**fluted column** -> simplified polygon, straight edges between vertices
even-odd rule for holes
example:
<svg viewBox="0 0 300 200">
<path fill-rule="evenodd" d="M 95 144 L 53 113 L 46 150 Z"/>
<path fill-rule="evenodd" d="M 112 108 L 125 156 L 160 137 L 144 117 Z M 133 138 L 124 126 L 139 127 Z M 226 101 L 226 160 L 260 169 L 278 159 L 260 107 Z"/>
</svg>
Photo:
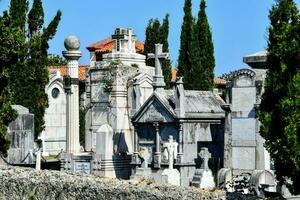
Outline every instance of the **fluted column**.
<svg viewBox="0 0 300 200">
<path fill-rule="evenodd" d="M 67 75 L 65 78 L 65 85 L 67 95 L 66 96 L 67 100 L 66 117 L 66 129 L 67 133 L 66 134 L 67 140 L 66 149 L 67 153 L 80 153 L 79 132 L 79 90 L 78 67 L 79 65 L 78 60 L 82 55 L 79 50 L 80 46 L 79 40 L 74 36 L 69 36 L 65 41 L 65 46 L 68 51 L 63 51 L 63 55 L 67 61 Z"/>
</svg>

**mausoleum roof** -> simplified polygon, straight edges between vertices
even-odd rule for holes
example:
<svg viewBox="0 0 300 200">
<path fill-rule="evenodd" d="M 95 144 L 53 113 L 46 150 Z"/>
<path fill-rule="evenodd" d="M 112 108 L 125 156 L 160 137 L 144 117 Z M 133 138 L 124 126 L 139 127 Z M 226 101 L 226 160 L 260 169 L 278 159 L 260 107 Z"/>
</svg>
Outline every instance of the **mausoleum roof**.
<svg viewBox="0 0 300 200">
<path fill-rule="evenodd" d="M 78 69 L 78 77 L 79 79 L 83 79 L 87 78 L 87 76 L 86 72 L 89 67 L 89 65 L 80 65 Z M 48 70 L 59 70 L 61 75 L 61 76 L 65 76 L 67 74 L 67 70 L 66 66 L 50 66 L 49 65 Z"/>
<path fill-rule="evenodd" d="M 221 105 L 225 103 L 222 98 L 218 95 L 215 94 L 211 91 L 200 91 L 186 90 L 184 91 L 185 95 L 185 101 L 184 105 L 187 118 L 190 114 L 196 115 L 194 114 L 215 113 L 224 113 L 224 111 L 221 107 Z M 167 98 L 171 101 L 174 106 L 175 104 L 175 100 L 174 91 L 172 90 L 165 90 Z"/>
<path fill-rule="evenodd" d="M 110 37 L 92 44 L 86 47 L 90 52 L 94 52 L 102 54 L 106 53 L 110 53 L 115 47 L 115 40 L 114 40 Z M 142 42 L 138 41 L 135 42 L 136 52 L 139 53 L 143 53 L 144 51 L 144 44 Z"/>
</svg>

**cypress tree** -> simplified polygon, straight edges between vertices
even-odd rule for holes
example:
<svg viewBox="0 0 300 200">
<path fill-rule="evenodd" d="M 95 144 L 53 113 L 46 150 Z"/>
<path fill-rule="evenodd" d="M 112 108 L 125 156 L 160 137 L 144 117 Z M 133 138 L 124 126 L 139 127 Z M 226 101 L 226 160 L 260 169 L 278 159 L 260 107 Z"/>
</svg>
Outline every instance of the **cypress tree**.
<svg viewBox="0 0 300 200">
<path fill-rule="evenodd" d="M 26 18 L 28 16 L 26 16 L 28 9 L 28 0 L 11 0 L 10 2 L 10 6 L 9 13 L 11 17 L 11 22 L 10 26 L 17 27 L 19 27 L 21 30 L 25 30 Z"/>
<path fill-rule="evenodd" d="M 45 110 L 48 106 L 48 100 L 47 95 L 45 92 L 45 88 L 49 81 L 47 65 L 48 59 L 48 47 L 49 49 L 48 41 L 54 37 L 58 25 L 61 17 L 61 13 L 59 10 L 47 27 L 43 28 L 44 18 L 44 13 L 41 0 L 34 0 L 31 10 L 25 14 L 28 18 L 27 24 L 28 30 L 24 30 L 23 34 L 27 42 L 25 50 L 28 54 L 20 58 L 20 60 L 24 59 L 24 62 L 20 62 L 10 70 L 10 85 L 13 92 L 14 90 L 14 104 L 22 105 L 28 108 L 31 113 L 35 114 L 35 138 L 44 130 L 44 116 Z M 15 1 L 11 1 L 11 7 L 17 7 L 16 5 L 12 5 Z M 20 21 L 20 19 L 14 19 L 12 20 Z"/>
<path fill-rule="evenodd" d="M 169 52 L 168 36 L 169 34 L 169 14 L 167 14 L 163 20 L 163 22 L 160 26 L 160 21 L 157 19 L 150 19 L 146 29 L 146 35 L 144 47 L 144 52 L 146 56 L 149 53 L 154 53 L 155 51 L 155 44 L 159 43 L 163 44 L 163 51 L 165 52 Z M 164 80 L 166 84 L 166 88 L 170 88 L 171 76 L 171 63 L 169 59 L 163 61 L 163 69 Z M 147 59 L 146 64 L 149 66 L 154 66 L 156 62 L 152 59 Z"/>
<path fill-rule="evenodd" d="M 201 0 L 200 5 L 200 9 L 198 15 L 198 19 L 195 25 L 194 30 L 194 37 L 193 45 L 194 45 L 192 53 L 193 57 L 192 74 L 195 74 L 191 85 L 193 90 L 207 90 L 212 88 L 213 86 L 214 71 L 215 63 L 214 52 L 214 48 L 212 40 L 212 35 L 205 10 L 206 8 L 206 4 L 205 0 Z"/>
<path fill-rule="evenodd" d="M 184 84 L 185 88 L 190 89 L 191 85 L 192 79 L 188 77 L 189 72 L 190 73 L 192 66 L 192 57 L 191 53 L 192 51 L 193 31 L 193 25 L 194 25 L 193 21 L 194 19 L 192 15 L 192 1 L 190 0 L 185 0 L 184 10 L 184 14 L 183 23 L 181 28 L 180 45 L 179 55 L 178 62 L 178 76 L 183 76 L 184 80 Z"/>
<path fill-rule="evenodd" d="M 160 33 L 160 27 L 161 27 L 160 23 L 158 19 L 151 19 L 148 24 L 147 28 L 146 29 L 146 37 L 144 47 L 144 52 L 147 57 L 148 52 L 149 53 L 154 53 L 155 51 L 155 44 L 160 43 L 161 38 Z M 153 66 L 155 65 L 155 61 L 152 59 L 148 59 L 147 58 L 146 63 L 149 66 Z"/>
<path fill-rule="evenodd" d="M 31 36 L 41 29 L 44 23 L 44 13 L 41 0 L 34 0 L 32 7 L 28 15 L 28 25 L 29 33 Z"/>
<path fill-rule="evenodd" d="M 298 10 L 296 4 L 293 0 L 277 0 L 270 11 L 269 16 L 271 24 L 269 28 L 268 51 L 267 61 L 268 71 L 265 83 L 265 88 L 260 107 L 259 118 L 261 122 L 261 134 L 266 140 L 265 145 L 271 156 L 274 162 L 276 176 L 280 183 L 284 183 L 290 188 L 293 193 L 300 193 L 300 19 Z M 293 183 L 290 184 L 287 178 L 291 179 Z"/>
<path fill-rule="evenodd" d="M 9 147 L 9 141 L 6 136 L 7 132 L 7 128 L 8 124 L 16 118 L 17 114 L 15 110 L 13 110 L 11 106 L 12 102 L 12 94 L 9 85 L 9 76 L 8 78 L 10 68 L 15 65 L 18 61 L 18 57 L 21 56 L 19 49 L 24 48 L 24 44 L 22 32 L 17 28 L 11 29 L 10 26 L 12 21 L 9 17 L 7 12 L 5 11 L 2 16 L 0 16 L 0 61 L 0 155 L 7 156 L 7 150 Z"/>
<path fill-rule="evenodd" d="M 161 40 L 160 38 L 160 43 L 163 44 L 163 52 L 169 52 L 169 45 L 168 41 L 169 31 L 169 14 L 167 14 L 163 20 L 163 22 L 160 28 L 160 34 Z M 163 70 L 164 80 L 166 84 L 166 88 L 170 88 L 171 87 L 170 83 L 171 85 L 171 61 L 168 59 L 167 59 L 163 61 Z"/>
</svg>

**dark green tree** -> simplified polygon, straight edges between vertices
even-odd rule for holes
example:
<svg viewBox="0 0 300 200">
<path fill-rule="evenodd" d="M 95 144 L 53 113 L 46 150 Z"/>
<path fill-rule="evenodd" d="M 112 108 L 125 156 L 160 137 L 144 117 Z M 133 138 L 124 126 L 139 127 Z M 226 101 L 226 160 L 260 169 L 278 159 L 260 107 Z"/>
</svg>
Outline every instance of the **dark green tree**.
<svg viewBox="0 0 300 200">
<path fill-rule="evenodd" d="M 189 89 L 200 90 L 207 90 L 213 88 L 214 68 L 215 67 L 214 48 L 212 39 L 212 35 L 208 21 L 205 9 L 206 9 L 206 4 L 205 0 L 201 0 L 200 4 L 200 8 L 197 21 L 194 27 L 194 37 L 192 51 L 191 53 L 192 57 L 192 64 L 191 77 L 194 78 L 189 81 L 191 88 Z"/>
<path fill-rule="evenodd" d="M 25 29 L 26 20 L 27 16 L 28 8 L 28 0 L 11 0 L 10 3 L 9 13 L 11 17 L 12 20 L 11 21 L 12 24 L 9 25 L 12 25 L 14 27 L 18 27 L 22 30 L 24 31 Z"/>
<path fill-rule="evenodd" d="M 43 28 L 44 20 L 44 14 L 41 0 L 34 0 L 32 7 L 28 14 L 27 9 L 23 9 L 28 20 L 24 22 L 23 17 L 24 13 L 15 16 L 11 15 L 13 21 L 21 22 L 22 21 L 24 25 L 18 24 L 16 27 L 12 22 L 11 28 L 27 27 L 27 29 L 23 30 L 23 34 L 26 39 L 26 47 L 23 51 L 27 52 L 24 57 L 19 57 L 20 61 L 22 61 L 10 69 L 10 86 L 14 94 L 13 103 L 16 104 L 22 105 L 28 108 L 31 113 L 35 114 L 35 138 L 44 130 L 44 114 L 48 104 L 47 94 L 45 92 L 45 88 L 49 81 L 47 65 L 48 61 L 48 50 L 49 46 L 48 43 L 54 36 L 61 17 L 61 13 L 59 10 L 47 27 Z M 18 5 L 13 4 L 19 1 L 11 1 L 10 8 L 18 8 Z M 28 4 L 28 1 L 21 1 L 24 2 Z"/>
<path fill-rule="evenodd" d="M 61 57 L 62 56 L 52 54 L 48 54 L 47 63 L 46 65 L 49 66 L 66 66 L 67 63 L 65 58 Z"/>
<path fill-rule="evenodd" d="M 299 12 L 295 3 L 293 0 L 277 0 L 271 9 L 269 14 L 270 22 L 268 44 L 268 53 L 267 62 L 268 70 L 267 77 L 265 81 L 265 90 L 261 101 L 259 117 L 261 124 L 261 134 L 266 140 L 265 145 L 273 160 L 277 179 L 282 183 L 284 183 L 290 188 L 293 193 L 300 193 L 300 21 Z M 292 184 L 286 179 L 290 179 L 293 183 Z"/>
<path fill-rule="evenodd" d="M 168 35 L 169 37 L 169 14 L 167 14 L 163 20 L 163 21 L 162 25 L 158 19 L 150 19 L 146 29 L 146 37 L 144 47 L 144 52 L 146 56 L 149 53 L 154 53 L 155 51 L 155 44 L 159 43 L 163 44 L 163 51 L 165 52 L 169 52 Z M 171 76 L 171 61 L 166 59 L 163 63 L 163 71 L 164 79 L 166 84 L 166 88 L 170 88 Z M 146 62 L 146 64 L 150 66 L 154 66 L 155 64 L 154 60 L 149 58 Z"/>
<path fill-rule="evenodd" d="M 163 44 L 163 52 L 169 52 L 169 45 L 168 41 L 169 31 L 169 14 L 167 14 L 163 20 L 163 22 L 160 28 L 160 34 L 161 40 L 160 38 L 160 43 Z M 163 70 L 164 80 L 166 84 L 166 88 L 170 88 L 171 86 L 171 70 L 172 68 L 170 59 L 165 59 L 163 63 Z"/>
<path fill-rule="evenodd" d="M 161 28 L 160 21 L 157 19 L 150 19 L 148 25 L 146 29 L 146 36 L 144 46 L 144 52 L 146 56 L 149 53 L 154 53 L 155 51 L 155 44 L 160 43 L 161 38 L 160 33 L 160 26 Z M 154 66 L 155 64 L 154 60 L 152 59 L 148 59 L 147 58 L 146 63 L 148 66 Z"/>
<path fill-rule="evenodd" d="M 29 33 L 31 36 L 38 32 L 43 27 L 44 21 L 44 13 L 41 0 L 34 0 L 32 7 L 28 15 L 28 27 Z"/>
<path fill-rule="evenodd" d="M 184 14 L 183 23 L 181 28 L 180 45 L 178 63 L 178 73 L 177 71 L 178 76 L 183 76 L 184 78 L 184 84 L 185 88 L 190 89 L 191 87 L 190 82 L 191 84 L 192 80 L 189 76 L 190 72 L 192 68 L 192 57 L 191 53 L 193 49 L 192 48 L 193 35 L 194 19 L 192 15 L 192 1 L 190 0 L 185 0 L 184 10 Z"/>
<path fill-rule="evenodd" d="M 13 110 L 11 106 L 12 102 L 12 95 L 11 91 L 9 87 L 9 71 L 11 66 L 16 65 L 19 56 L 22 56 L 18 50 L 24 48 L 24 38 L 21 31 L 18 29 L 10 29 L 9 26 L 11 24 L 11 20 L 7 12 L 3 12 L 3 16 L 0 16 L 0 77 L 0 155 L 7 156 L 7 150 L 9 147 L 9 140 L 7 137 L 7 128 L 8 124 L 16 118 L 17 114 L 15 110 Z"/>
</svg>

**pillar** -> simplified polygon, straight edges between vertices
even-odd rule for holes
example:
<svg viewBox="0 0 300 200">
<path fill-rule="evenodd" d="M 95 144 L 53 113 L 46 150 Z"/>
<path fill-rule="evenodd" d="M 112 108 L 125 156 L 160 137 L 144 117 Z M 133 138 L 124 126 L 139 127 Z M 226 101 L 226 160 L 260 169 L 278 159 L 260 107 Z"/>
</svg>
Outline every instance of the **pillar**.
<svg viewBox="0 0 300 200">
<path fill-rule="evenodd" d="M 66 115 L 66 141 L 67 139 L 66 149 L 67 153 L 80 153 L 79 132 L 79 88 L 78 69 L 79 63 L 78 65 L 78 60 L 82 55 L 79 50 L 80 46 L 80 40 L 74 36 L 70 36 L 66 38 L 64 43 L 67 50 L 62 52 L 67 61 L 67 75 L 65 78 L 65 85 L 67 102 Z"/>
<path fill-rule="evenodd" d="M 161 158 L 160 143 L 160 137 L 159 126 L 159 122 L 158 124 L 157 122 L 152 125 L 155 127 L 156 137 L 156 143 L 155 141 L 156 150 L 154 156 L 154 167 L 156 168 L 160 168 L 161 162 Z"/>
<path fill-rule="evenodd" d="M 181 121 L 179 124 L 178 135 L 179 133 L 179 147 L 177 156 L 176 160 L 176 164 L 182 164 L 183 162 L 183 124 Z"/>
</svg>

